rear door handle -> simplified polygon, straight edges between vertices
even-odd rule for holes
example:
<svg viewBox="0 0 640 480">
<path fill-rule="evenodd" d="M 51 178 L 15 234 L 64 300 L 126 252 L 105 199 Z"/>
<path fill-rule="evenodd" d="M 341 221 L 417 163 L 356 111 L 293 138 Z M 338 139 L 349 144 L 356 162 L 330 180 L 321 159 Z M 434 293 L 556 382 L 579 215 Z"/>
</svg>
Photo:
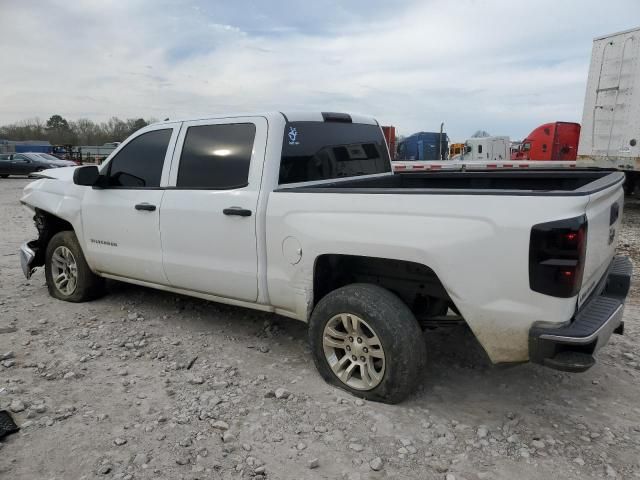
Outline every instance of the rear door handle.
<svg viewBox="0 0 640 480">
<path fill-rule="evenodd" d="M 136 210 L 147 211 L 154 211 L 156 210 L 156 206 L 145 202 L 145 203 L 136 204 L 135 207 Z"/>
<path fill-rule="evenodd" d="M 252 214 L 251 210 L 245 209 L 238 207 L 232 207 L 228 208 L 224 208 L 223 213 L 226 215 L 233 215 L 237 216 L 248 217 L 252 215 Z"/>
</svg>

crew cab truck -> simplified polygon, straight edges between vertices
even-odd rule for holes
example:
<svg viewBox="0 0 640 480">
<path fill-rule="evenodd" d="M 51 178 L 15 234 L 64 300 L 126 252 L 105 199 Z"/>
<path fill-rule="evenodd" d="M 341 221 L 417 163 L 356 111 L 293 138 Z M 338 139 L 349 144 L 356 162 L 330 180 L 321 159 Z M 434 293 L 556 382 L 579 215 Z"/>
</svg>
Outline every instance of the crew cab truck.
<svg viewBox="0 0 640 480">
<path fill-rule="evenodd" d="M 49 170 L 25 188 L 21 202 L 33 210 L 39 237 L 21 246 L 21 262 L 27 278 L 41 265 L 52 297 L 77 303 L 99 296 L 106 278 L 283 315 L 309 323 L 309 339 L 315 364 L 324 379 L 360 397 L 393 403 L 401 401 L 418 382 L 426 366 L 422 328 L 448 321 L 466 322 L 494 363 L 532 361 L 568 371 L 582 371 L 594 364 L 594 354 L 615 331 L 621 333 L 623 308 L 631 277 L 630 260 L 614 255 L 623 208 L 623 173 L 593 170 L 448 172 L 394 175 L 381 128 L 373 118 L 337 113 L 272 113 L 162 122 L 143 128 L 120 145 L 103 165 Z"/>
</svg>

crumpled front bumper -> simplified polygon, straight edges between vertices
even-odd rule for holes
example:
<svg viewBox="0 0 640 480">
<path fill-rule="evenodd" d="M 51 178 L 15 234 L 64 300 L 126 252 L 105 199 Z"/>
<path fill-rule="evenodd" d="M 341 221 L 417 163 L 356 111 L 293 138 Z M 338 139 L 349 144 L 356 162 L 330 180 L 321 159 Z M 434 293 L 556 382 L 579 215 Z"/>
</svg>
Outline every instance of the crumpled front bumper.
<svg viewBox="0 0 640 480">
<path fill-rule="evenodd" d="M 36 267 L 33 265 L 35 261 L 36 257 L 36 251 L 30 247 L 30 242 L 26 242 L 21 245 L 20 250 L 20 260 L 22 269 L 24 274 L 27 279 L 29 279 L 35 270 Z"/>
</svg>

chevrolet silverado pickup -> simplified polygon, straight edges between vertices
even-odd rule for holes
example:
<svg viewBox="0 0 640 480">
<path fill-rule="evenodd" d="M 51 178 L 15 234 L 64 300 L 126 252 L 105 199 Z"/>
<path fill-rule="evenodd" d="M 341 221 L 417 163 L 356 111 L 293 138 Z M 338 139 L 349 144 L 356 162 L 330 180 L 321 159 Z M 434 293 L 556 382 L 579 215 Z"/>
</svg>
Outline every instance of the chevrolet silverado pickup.
<svg viewBox="0 0 640 480">
<path fill-rule="evenodd" d="M 534 362 L 565 371 L 583 371 L 595 364 L 594 356 L 614 332 L 623 333 L 622 315 L 633 269 L 629 260 L 615 254 L 623 207 L 623 172 L 596 170 L 435 172 L 394 175 L 381 128 L 373 118 L 339 113 L 273 113 L 159 122 L 132 134 L 102 165 L 51 169 L 26 187 L 21 202 L 33 211 L 39 237 L 21 246 L 21 263 L 26 276 L 42 265 L 51 296 L 76 303 L 97 297 L 106 278 L 274 313 L 308 322 L 310 347 L 317 368 L 324 380 L 364 398 L 392 403 L 401 401 L 419 381 L 427 364 L 423 330 L 449 323 L 466 323 L 494 363 Z"/>
</svg>

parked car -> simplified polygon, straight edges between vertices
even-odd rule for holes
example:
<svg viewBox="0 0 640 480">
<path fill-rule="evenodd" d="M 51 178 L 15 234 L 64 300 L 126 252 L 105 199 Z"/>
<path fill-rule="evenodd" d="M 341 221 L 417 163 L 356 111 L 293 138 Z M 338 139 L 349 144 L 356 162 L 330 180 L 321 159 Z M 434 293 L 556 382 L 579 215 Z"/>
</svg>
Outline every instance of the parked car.
<svg viewBox="0 0 640 480">
<path fill-rule="evenodd" d="M 72 166 L 78 165 L 71 161 L 60 160 L 46 153 L 36 152 L 23 153 L 5 154 L 0 155 L 0 178 L 6 178 L 11 175 L 30 175 L 36 172 L 40 172 L 48 169 Z"/>
<path fill-rule="evenodd" d="M 77 161 L 61 159 L 53 155 L 46 153 L 38 152 L 32 154 L 44 159 L 46 161 L 54 164 L 58 164 L 60 166 L 75 166 L 80 165 Z"/>
<path fill-rule="evenodd" d="M 494 363 L 535 362 L 565 371 L 583 371 L 594 365 L 594 353 L 607 342 L 612 333 L 622 333 L 622 315 L 631 277 L 630 259 L 615 256 L 623 205 L 623 172 L 590 170 L 447 172 L 394 175 L 381 128 L 373 118 L 331 113 L 270 113 L 160 123 L 139 130 L 117 148 L 105 165 L 55 169 L 25 187 L 22 203 L 34 210 L 39 237 L 21 246 L 21 261 L 26 277 L 43 265 L 49 292 L 54 298 L 77 303 L 98 296 L 106 278 L 283 315 L 309 323 L 309 340 L 314 361 L 323 378 L 357 396 L 393 403 L 402 400 L 424 374 L 426 352 L 421 329 L 453 321 L 467 323 Z"/>
</svg>

